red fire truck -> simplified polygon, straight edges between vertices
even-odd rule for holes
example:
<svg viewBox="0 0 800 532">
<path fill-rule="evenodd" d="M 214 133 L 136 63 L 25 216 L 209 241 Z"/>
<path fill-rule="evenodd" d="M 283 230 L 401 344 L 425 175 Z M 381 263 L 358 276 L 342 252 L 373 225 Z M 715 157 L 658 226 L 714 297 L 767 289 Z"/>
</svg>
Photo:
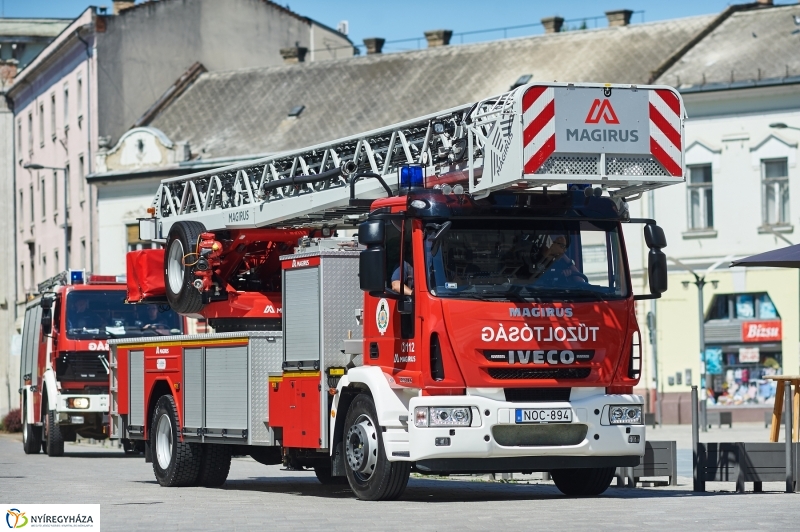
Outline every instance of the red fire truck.
<svg viewBox="0 0 800 532">
<path fill-rule="evenodd" d="M 640 377 L 641 349 L 634 300 L 658 297 L 666 288 L 665 238 L 653 220 L 630 218 L 627 202 L 648 190 L 683 181 L 683 105 L 678 93 L 667 87 L 553 83 L 537 83 L 488 99 L 363 134 L 230 167 L 161 181 L 149 219 L 140 220 L 140 237 L 164 244 L 164 249 L 133 252 L 128 274 L 143 277 L 151 290 L 129 295 L 131 301 L 165 300 L 178 313 L 208 318 L 216 333 L 165 338 L 111 340 L 111 429 L 114 436 L 145 442 L 145 454 L 161 486 L 222 485 L 228 474 L 232 454 L 248 454 L 260 463 L 312 469 L 321 483 L 348 483 L 359 499 L 378 500 L 400 497 L 412 471 L 429 474 L 547 471 L 566 495 L 595 495 L 607 489 L 616 467 L 637 465 L 644 451 L 643 399 L 632 392 Z M 624 224 L 644 223 L 650 293 L 634 296 L 623 236 Z"/>
<path fill-rule="evenodd" d="M 44 451 L 50 456 L 63 456 L 65 441 L 75 441 L 77 436 L 102 440 L 107 438 L 109 400 L 108 339 L 115 338 L 179 335 L 183 333 L 183 319 L 167 306 L 147 305 L 136 307 L 126 304 L 125 277 L 98 275 L 85 275 L 85 271 L 64 272 L 38 285 L 39 296 L 27 303 L 24 321 L 21 354 L 20 404 L 23 422 L 23 446 L 26 454 L 35 454 Z M 126 453 L 143 448 L 143 444 L 122 439 Z"/>
</svg>

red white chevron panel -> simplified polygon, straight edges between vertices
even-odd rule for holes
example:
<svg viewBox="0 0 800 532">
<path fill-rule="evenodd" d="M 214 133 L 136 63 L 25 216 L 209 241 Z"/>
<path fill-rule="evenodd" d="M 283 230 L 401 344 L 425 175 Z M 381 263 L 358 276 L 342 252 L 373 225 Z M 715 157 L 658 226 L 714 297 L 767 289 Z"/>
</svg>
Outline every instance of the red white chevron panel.
<svg viewBox="0 0 800 532">
<path fill-rule="evenodd" d="M 522 104 L 523 114 L 523 148 L 524 174 L 534 174 L 555 150 L 555 112 L 554 87 L 536 86 L 527 90 L 523 96 Z"/>
<path fill-rule="evenodd" d="M 671 91 L 663 89 L 649 90 L 650 143 L 650 150 L 655 159 L 673 176 L 682 176 L 682 145 L 680 121 L 680 103 L 678 97 Z"/>
</svg>

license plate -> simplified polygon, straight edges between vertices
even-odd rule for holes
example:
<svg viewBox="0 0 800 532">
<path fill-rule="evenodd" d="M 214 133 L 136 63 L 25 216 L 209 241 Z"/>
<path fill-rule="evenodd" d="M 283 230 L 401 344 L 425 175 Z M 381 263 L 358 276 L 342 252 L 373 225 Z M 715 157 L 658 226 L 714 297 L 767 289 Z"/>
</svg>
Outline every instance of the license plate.
<svg viewBox="0 0 800 532">
<path fill-rule="evenodd" d="M 517 424 L 526 423 L 570 423 L 572 420 L 572 410 L 568 408 L 544 408 L 540 409 L 516 409 L 515 416 L 515 420 Z"/>
</svg>

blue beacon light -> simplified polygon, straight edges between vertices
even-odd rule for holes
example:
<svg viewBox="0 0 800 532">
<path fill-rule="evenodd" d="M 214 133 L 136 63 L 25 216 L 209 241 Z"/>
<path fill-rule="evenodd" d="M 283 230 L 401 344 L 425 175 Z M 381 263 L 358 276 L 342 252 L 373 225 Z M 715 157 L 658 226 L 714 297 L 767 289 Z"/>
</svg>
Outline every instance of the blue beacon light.
<svg viewBox="0 0 800 532">
<path fill-rule="evenodd" d="M 419 166 L 402 166 L 400 170 L 400 187 L 403 188 L 424 187 L 423 167 Z"/>
</svg>

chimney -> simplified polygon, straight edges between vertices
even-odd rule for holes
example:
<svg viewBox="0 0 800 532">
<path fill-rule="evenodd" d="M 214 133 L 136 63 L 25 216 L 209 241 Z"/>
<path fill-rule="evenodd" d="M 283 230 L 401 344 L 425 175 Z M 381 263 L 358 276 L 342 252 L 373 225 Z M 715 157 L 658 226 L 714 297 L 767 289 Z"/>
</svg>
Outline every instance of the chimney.
<svg viewBox="0 0 800 532">
<path fill-rule="evenodd" d="M 363 41 L 368 55 L 378 54 L 382 54 L 382 48 L 385 42 L 385 39 L 377 37 L 373 37 L 369 38 L 365 38 Z"/>
<path fill-rule="evenodd" d="M 425 37 L 427 41 L 429 48 L 448 45 L 452 36 L 452 30 L 433 30 L 424 32 Z"/>
<path fill-rule="evenodd" d="M 546 17 L 541 19 L 541 22 L 545 30 L 546 35 L 547 34 L 560 32 L 564 22 L 564 19 L 561 17 L 555 16 L 553 17 Z"/>
<path fill-rule="evenodd" d="M 114 15 L 118 15 L 123 11 L 128 9 L 134 7 L 136 1 L 132 0 L 113 0 L 113 11 Z"/>
<path fill-rule="evenodd" d="M 300 63 L 304 62 L 305 56 L 308 50 L 306 47 L 301 47 L 297 45 L 289 48 L 284 48 L 280 49 L 280 53 L 284 60 L 284 64 L 291 64 Z"/>
<path fill-rule="evenodd" d="M 605 14 L 607 18 L 609 27 L 614 27 L 625 26 L 629 25 L 633 10 L 623 9 L 619 10 L 606 11 Z"/>
</svg>

